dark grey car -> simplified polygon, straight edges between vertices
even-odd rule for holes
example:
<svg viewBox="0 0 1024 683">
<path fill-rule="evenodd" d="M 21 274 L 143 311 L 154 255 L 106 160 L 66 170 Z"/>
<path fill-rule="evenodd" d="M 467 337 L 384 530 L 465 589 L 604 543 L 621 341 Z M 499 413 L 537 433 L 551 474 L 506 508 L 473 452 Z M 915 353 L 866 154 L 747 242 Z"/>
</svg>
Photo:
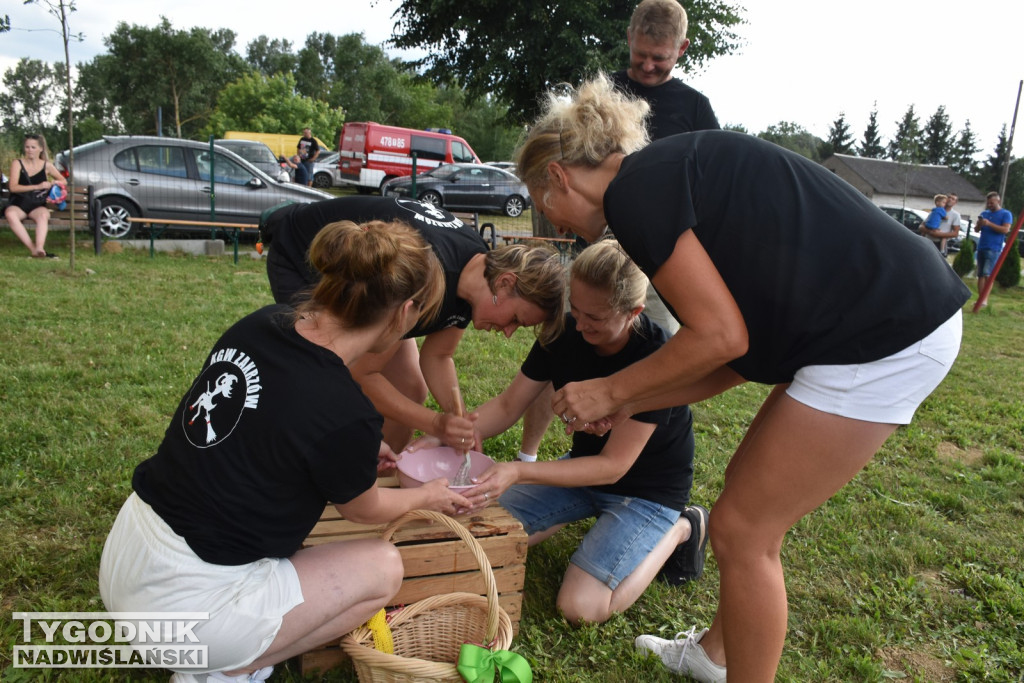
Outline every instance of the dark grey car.
<svg viewBox="0 0 1024 683">
<path fill-rule="evenodd" d="M 277 181 L 228 150 L 196 141 L 154 136 L 108 136 L 76 148 L 74 173 L 78 186 L 91 185 L 101 208 L 96 222 L 102 235 L 112 238 L 126 237 L 131 231 L 131 218 L 136 217 L 256 223 L 264 209 L 286 201 L 305 203 L 332 198 L 331 194 L 294 184 Z M 67 167 L 68 157 L 65 151 L 56 157 L 56 164 L 63 172 Z"/>
<path fill-rule="evenodd" d="M 485 164 L 449 164 L 438 167 L 416 177 L 416 199 L 451 210 L 464 210 L 484 212 L 500 212 L 512 217 L 520 216 L 529 205 L 529 196 L 525 185 L 517 176 L 504 170 Z M 412 193 L 412 177 L 403 177 L 388 181 L 380 188 L 383 196 L 410 197 Z"/>
</svg>

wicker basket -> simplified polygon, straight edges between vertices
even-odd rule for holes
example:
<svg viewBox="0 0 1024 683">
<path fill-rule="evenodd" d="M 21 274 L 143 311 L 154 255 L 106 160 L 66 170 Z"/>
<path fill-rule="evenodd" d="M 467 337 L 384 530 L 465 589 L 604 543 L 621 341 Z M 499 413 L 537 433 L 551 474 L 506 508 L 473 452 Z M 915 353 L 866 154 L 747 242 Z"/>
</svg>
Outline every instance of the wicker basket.
<svg viewBox="0 0 1024 683">
<path fill-rule="evenodd" d="M 480 644 L 493 650 L 509 648 L 512 640 L 512 621 L 498 603 L 498 594 L 490 562 L 480 544 L 461 524 L 443 514 L 424 510 L 415 510 L 403 515 L 384 530 L 382 538 L 389 541 L 398 527 L 413 519 L 426 519 L 445 525 L 468 545 L 477 562 L 484 579 L 486 596 L 459 592 L 433 596 L 413 603 L 396 612 L 389 621 L 394 643 L 395 654 L 386 654 L 374 649 L 372 633 L 367 627 L 360 627 L 343 637 L 339 646 L 352 658 L 360 683 L 397 683 L 434 681 L 464 683 L 455 666 L 462 643 Z"/>
</svg>

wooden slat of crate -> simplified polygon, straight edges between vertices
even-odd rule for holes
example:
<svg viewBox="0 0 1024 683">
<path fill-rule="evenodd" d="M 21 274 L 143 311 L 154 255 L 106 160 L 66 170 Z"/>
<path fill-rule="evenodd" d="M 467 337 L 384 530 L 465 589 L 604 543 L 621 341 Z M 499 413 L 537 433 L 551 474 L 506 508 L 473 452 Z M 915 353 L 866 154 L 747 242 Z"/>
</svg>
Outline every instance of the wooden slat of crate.
<svg viewBox="0 0 1024 683">
<path fill-rule="evenodd" d="M 472 554 L 465 544 L 445 528 L 425 520 L 414 520 L 398 530 L 392 537 L 403 559 L 405 577 L 399 592 L 389 607 L 412 603 L 430 596 L 453 592 L 469 592 L 483 595 L 484 588 L 483 580 Z M 495 503 L 488 507 L 457 518 L 474 536 L 484 550 L 491 565 L 499 596 L 499 603 L 508 614 L 516 633 L 521 613 L 527 546 L 527 537 L 520 523 L 502 507 Z M 304 543 L 307 547 L 335 541 L 379 537 L 387 525 L 366 525 L 345 520 L 330 504 Z M 330 643 L 303 654 L 300 659 L 300 667 L 303 674 L 319 669 L 329 669 L 342 663 L 346 657 L 336 643 Z"/>
</svg>

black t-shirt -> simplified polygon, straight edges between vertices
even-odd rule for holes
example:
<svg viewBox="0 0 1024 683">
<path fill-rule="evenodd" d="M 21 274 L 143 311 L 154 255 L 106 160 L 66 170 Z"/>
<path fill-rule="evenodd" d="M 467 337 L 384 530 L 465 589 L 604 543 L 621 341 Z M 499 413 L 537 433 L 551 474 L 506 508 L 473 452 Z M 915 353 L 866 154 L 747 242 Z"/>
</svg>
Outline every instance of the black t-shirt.
<svg viewBox="0 0 1024 683">
<path fill-rule="evenodd" d="M 632 466 L 618 482 L 594 488 L 618 495 L 639 497 L 682 511 L 688 503 L 692 483 L 694 446 L 691 411 L 686 405 L 632 415 L 634 421 L 657 425 L 655 430 Z M 545 347 L 536 342 L 520 369 L 527 378 L 540 382 L 551 381 L 556 391 L 569 382 L 608 376 L 651 354 L 667 341 L 667 333 L 644 315 L 640 316 L 640 331 L 633 330 L 625 347 L 613 356 L 600 356 L 576 329 L 576 320 L 567 314 L 564 333 Z M 574 432 L 571 453 L 572 458 L 596 455 L 602 451 L 610 433 L 601 437 L 583 432 Z"/>
<path fill-rule="evenodd" d="M 905 229 L 847 183 L 817 163 L 754 136 L 724 131 L 703 131 L 665 138 L 625 158 L 604 196 L 605 217 L 621 245 L 643 271 L 652 277 L 672 253 L 679 235 L 692 228 L 738 304 L 748 329 L 749 351 L 728 365 L 747 380 L 771 384 L 789 382 L 800 367 L 816 364 L 851 364 L 879 360 L 926 336 L 956 312 L 969 299 L 969 291 L 928 240 Z"/>
<path fill-rule="evenodd" d="M 239 565 L 267 557 L 288 557 L 295 553 L 320 517 L 327 502 L 346 503 L 375 485 L 382 419 L 336 354 L 301 337 L 292 326 L 289 307 L 277 305 L 264 308 L 235 323 L 215 344 L 200 375 L 180 403 L 155 455 L 136 466 L 132 487 L 202 559 L 213 564 Z"/>
<path fill-rule="evenodd" d="M 474 255 L 487 252 L 487 244 L 475 230 L 445 210 L 419 201 L 386 197 L 343 197 L 306 204 L 295 204 L 282 207 L 268 217 L 262 229 L 264 242 L 271 245 L 268 257 L 268 275 L 278 303 L 289 303 L 299 291 L 317 283 L 321 275 L 308 263 L 307 254 L 314 237 L 327 224 L 342 220 L 362 223 L 371 220 L 402 221 L 417 229 L 439 258 L 445 273 L 446 291 L 441 311 L 432 324 L 416 328 L 407 336 L 417 337 L 452 326 L 466 328 L 471 320 L 471 306 L 455 295 L 458 278 L 466 264 Z"/>
<path fill-rule="evenodd" d="M 705 95 L 674 77 L 659 86 L 648 87 L 629 78 L 626 70 L 612 73 L 611 80 L 623 91 L 645 100 L 651 105 L 651 113 L 648 122 L 648 131 L 651 139 L 655 140 L 679 133 L 703 130 L 718 130 L 720 126 L 709 100 Z"/>
<path fill-rule="evenodd" d="M 315 160 L 319 152 L 319 145 L 315 138 L 310 138 L 302 137 L 297 144 L 297 152 L 302 160 L 305 162 L 311 162 Z"/>
</svg>

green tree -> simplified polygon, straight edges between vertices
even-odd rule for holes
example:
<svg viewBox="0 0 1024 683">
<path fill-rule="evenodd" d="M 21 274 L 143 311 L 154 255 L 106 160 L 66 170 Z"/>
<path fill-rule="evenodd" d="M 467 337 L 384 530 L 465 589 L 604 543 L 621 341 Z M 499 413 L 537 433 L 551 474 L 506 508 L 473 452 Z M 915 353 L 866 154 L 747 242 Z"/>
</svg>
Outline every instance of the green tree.
<svg viewBox="0 0 1024 683">
<path fill-rule="evenodd" d="M 979 149 L 968 119 L 963 128 L 953 144 L 948 164 L 955 172 L 965 177 L 970 178 L 976 175 L 977 165 L 974 158 Z"/>
<path fill-rule="evenodd" d="M 863 157 L 870 158 L 883 158 L 885 150 L 881 142 L 877 120 L 877 101 L 870 114 L 869 121 L 864 132 L 863 139 L 858 150 L 858 154 Z"/>
<path fill-rule="evenodd" d="M 266 35 L 261 35 L 248 44 L 246 50 L 246 63 L 252 68 L 266 76 L 271 76 L 281 73 L 294 73 L 298 67 L 298 57 L 293 53 L 291 41 L 279 39 L 270 40 Z"/>
<path fill-rule="evenodd" d="M 984 192 L 998 191 L 1001 180 L 1003 164 L 1008 162 L 1007 156 L 1008 142 L 1007 131 L 1004 123 L 1001 129 L 995 148 L 978 170 L 974 178 L 974 184 Z"/>
<path fill-rule="evenodd" d="M 205 125 L 215 106 L 217 95 L 223 87 L 247 70 L 242 58 L 233 51 L 235 33 L 225 28 L 214 31 L 203 28 L 193 28 L 187 31 L 174 29 L 168 20 L 162 17 L 160 23 L 153 28 L 119 23 L 112 34 L 104 39 L 109 50 L 108 63 L 102 70 L 111 101 L 116 103 L 118 113 L 127 130 L 134 133 L 157 132 L 159 118 L 158 112 L 162 107 L 174 136 L 190 137 Z"/>
<path fill-rule="evenodd" d="M 952 128 L 945 110 L 944 105 L 940 105 L 934 114 L 928 119 L 923 132 L 922 159 L 923 163 L 948 166 L 953 156 L 952 135 Z"/>
<path fill-rule="evenodd" d="M 397 23 L 392 43 L 398 48 L 420 48 L 430 53 L 414 63 L 415 68 L 426 67 L 426 75 L 438 84 L 454 81 L 464 86 L 471 101 L 490 95 L 509 104 L 509 120 L 521 122 L 532 120 L 538 111 L 538 95 L 563 82 L 576 83 L 599 70 L 610 71 L 624 68 L 629 60 L 625 32 L 636 0 L 611 0 L 602 3 L 588 2 L 539 3 L 531 0 L 455 3 L 448 0 L 403 0 L 396 12 Z M 714 57 L 733 52 L 739 45 L 738 37 L 731 29 L 742 22 L 741 8 L 721 0 L 693 0 L 687 4 L 691 45 L 682 61 L 683 69 L 697 69 Z"/>
<path fill-rule="evenodd" d="M 817 156 L 821 159 L 825 159 L 834 154 L 852 154 L 852 149 L 853 137 L 850 131 L 850 126 L 845 120 L 845 112 L 840 112 L 837 119 L 833 121 L 830 127 L 828 138 L 823 144 Z"/>
<path fill-rule="evenodd" d="M 996 283 L 1005 288 L 1016 287 L 1021 281 L 1021 258 L 1018 245 L 1015 241 L 1012 245 L 1008 245 L 1005 249 L 1006 255 L 999 271 L 996 276 Z"/>
<path fill-rule="evenodd" d="M 921 163 L 923 156 L 922 151 L 921 130 L 919 120 L 914 110 L 914 105 L 910 105 L 901 120 L 897 121 L 897 132 L 887 146 L 887 154 L 890 159 L 897 162 L 914 164 Z"/>
<path fill-rule="evenodd" d="M 960 249 L 953 261 L 952 267 L 955 273 L 962 278 L 968 275 L 974 270 L 975 264 L 974 248 L 972 239 L 964 239 Z"/>
<path fill-rule="evenodd" d="M 67 99 L 61 97 L 62 81 L 65 70 L 59 63 L 52 66 L 41 60 L 22 57 L 14 67 L 5 71 L 3 78 L 3 88 L 0 92 L 0 120 L 5 131 L 20 145 L 20 141 L 25 133 L 42 133 L 49 141 L 56 142 L 54 137 L 61 129 L 57 115 Z"/>
<path fill-rule="evenodd" d="M 821 161 L 819 153 L 824 143 L 800 125 L 790 122 L 782 121 L 769 127 L 757 136 L 758 137 L 795 152 L 814 161 Z"/>
<path fill-rule="evenodd" d="M 295 94 L 295 77 L 291 74 L 279 74 L 269 77 L 254 72 L 243 76 L 223 89 L 218 99 L 218 104 L 202 133 L 221 138 L 226 130 L 237 130 L 273 133 L 296 133 L 308 124 L 314 131 L 334 132 L 340 129 L 344 121 L 344 114 L 339 110 L 330 108 L 326 102 Z"/>
</svg>

